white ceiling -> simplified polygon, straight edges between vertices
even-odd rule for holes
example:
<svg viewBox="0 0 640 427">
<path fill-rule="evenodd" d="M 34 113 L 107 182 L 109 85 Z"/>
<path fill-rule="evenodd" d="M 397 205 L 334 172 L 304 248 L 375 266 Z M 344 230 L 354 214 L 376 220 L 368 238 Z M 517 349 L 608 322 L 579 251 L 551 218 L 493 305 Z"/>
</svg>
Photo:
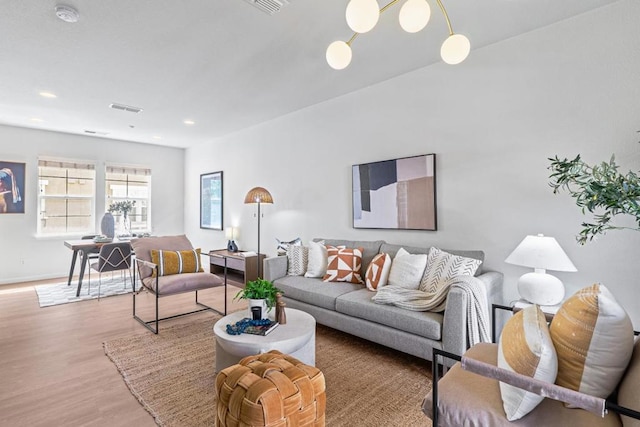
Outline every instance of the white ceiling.
<svg viewBox="0 0 640 427">
<path fill-rule="evenodd" d="M 421 33 L 405 34 L 397 23 L 399 4 L 389 9 L 372 32 L 360 36 L 353 44 L 353 61 L 347 69 L 336 72 L 325 63 L 325 48 L 334 40 L 347 40 L 352 34 L 345 23 L 344 12 L 348 0 L 292 0 L 276 15 L 268 15 L 243 0 L 108 0 L 94 1 L 72 0 L 3 0 L 0 13 L 0 123 L 86 135 L 85 130 L 107 133 L 108 138 L 179 147 L 187 147 L 207 141 L 440 61 L 439 46 L 448 34 L 444 20 L 433 0 L 431 22 Z M 455 32 L 466 34 L 472 44 L 471 59 L 476 49 L 611 3 L 617 0 L 443 0 Z M 55 17 L 55 4 L 69 4 L 80 12 L 78 23 L 67 23 Z M 137 114 L 107 108 L 113 102 L 144 108 Z M 41 91 L 54 92 L 58 98 L 49 99 L 38 96 Z M 196 122 L 188 127 L 183 122 L 187 118 Z"/>
</svg>

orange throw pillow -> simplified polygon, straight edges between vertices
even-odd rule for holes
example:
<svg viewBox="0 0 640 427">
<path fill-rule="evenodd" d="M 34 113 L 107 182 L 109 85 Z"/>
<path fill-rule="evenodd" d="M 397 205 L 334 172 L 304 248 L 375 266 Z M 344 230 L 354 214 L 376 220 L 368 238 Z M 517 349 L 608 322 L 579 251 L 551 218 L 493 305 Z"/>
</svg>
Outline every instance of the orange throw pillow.
<svg viewBox="0 0 640 427">
<path fill-rule="evenodd" d="M 328 282 L 346 282 L 362 284 L 361 271 L 363 248 L 347 248 L 343 246 L 336 247 L 332 246 L 327 246 L 328 263 L 327 268 L 327 273 L 323 276 L 323 281 Z"/>
<path fill-rule="evenodd" d="M 151 256 L 152 262 L 158 266 L 157 270 L 159 276 L 163 276 L 175 274 L 200 272 L 204 271 L 201 264 L 200 257 L 201 248 L 196 249 L 179 251 L 159 250 L 151 250 Z M 156 271 L 154 268 L 152 277 L 155 277 Z"/>
</svg>

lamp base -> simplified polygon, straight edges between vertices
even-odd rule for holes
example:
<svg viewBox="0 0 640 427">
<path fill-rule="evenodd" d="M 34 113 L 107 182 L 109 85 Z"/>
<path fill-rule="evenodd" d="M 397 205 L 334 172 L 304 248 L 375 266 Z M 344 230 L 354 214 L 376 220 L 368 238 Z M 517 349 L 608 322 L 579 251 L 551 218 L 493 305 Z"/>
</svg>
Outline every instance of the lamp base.
<svg viewBox="0 0 640 427">
<path fill-rule="evenodd" d="M 229 240 L 228 243 L 227 250 L 231 252 L 238 252 L 238 248 L 237 245 L 234 240 Z"/>
<path fill-rule="evenodd" d="M 556 277 L 546 273 L 533 272 L 522 275 L 518 281 L 518 290 L 521 297 L 529 302 L 540 305 L 554 305 L 558 304 L 564 299 L 565 291 L 564 287 L 561 281 Z"/>
</svg>

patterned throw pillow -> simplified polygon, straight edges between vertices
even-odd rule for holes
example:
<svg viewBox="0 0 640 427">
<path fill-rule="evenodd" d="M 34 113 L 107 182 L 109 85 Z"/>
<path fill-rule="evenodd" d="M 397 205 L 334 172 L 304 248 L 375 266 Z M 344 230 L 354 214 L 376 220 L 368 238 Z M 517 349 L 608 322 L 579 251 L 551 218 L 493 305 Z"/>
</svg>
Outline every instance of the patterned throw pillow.
<svg viewBox="0 0 640 427">
<path fill-rule="evenodd" d="M 343 246 L 336 247 L 332 246 L 327 246 L 328 261 L 327 272 L 323 278 L 323 281 L 327 282 L 331 281 L 336 282 L 346 282 L 362 284 L 361 271 L 363 248 L 347 248 Z"/>
<path fill-rule="evenodd" d="M 285 255 L 288 247 L 293 245 L 294 246 L 302 246 L 302 241 L 299 237 L 291 241 L 282 241 L 276 238 L 277 244 L 277 251 L 278 255 Z"/>
<path fill-rule="evenodd" d="M 368 266 L 365 276 L 365 283 L 368 289 L 375 292 L 378 288 L 386 285 L 390 272 L 392 261 L 390 256 L 385 253 L 380 253 L 375 256 Z"/>
<path fill-rule="evenodd" d="M 287 275 L 296 276 L 301 276 L 305 274 L 307 268 L 308 258 L 308 248 L 303 246 L 289 245 L 287 248 L 286 254 L 288 263 Z"/>
<path fill-rule="evenodd" d="M 579 291 L 564 302 L 551 322 L 550 332 L 558 357 L 558 373 L 556 384 L 594 396 L 606 398 L 615 388 L 624 373 L 632 354 L 634 342 L 633 327 L 628 315 L 604 285 L 595 284 Z"/>
<path fill-rule="evenodd" d="M 480 265 L 482 261 L 476 259 L 459 256 L 451 254 L 434 247 L 429 250 L 426 269 L 420 282 L 419 289 L 424 292 L 435 293 L 450 279 L 456 276 L 463 275 L 473 276 Z"/>
<path fill-rule="evenodd" d="M 557 355 L 551 339 L 545 315 L 536 304 L 523 309 L 510 318 L 505 325 L 499 339 L 498 356 L 498 367 L 550 383 L 555 382 L 558 369 Z M 532 411 L 545 398 L 541 396 L 507 384 L 500 381 L 501 395 L 505 412 L 509 421 L 515 421 Z"/>
<path fill-rule="evenodd" d="M 159 276 L 164 276 L 176 274 L 186 273 L 203 272 L 200 258 L 201 248 L 190 250 L 177 251 L 161 250 L 151 250 L 151 261 L 158 266 L 158 272 Z M 152 277 L 155 277 L 156 271 L 154 268 L 152 275 Z"/>
<path fill-rule="evenodd" d="M 418 289 L 419 285 L 427 264 L 427 254 L 411 254 L 403 248 L 400 248 L 393 260 L 388 280 L 388 284 L 414 290 Z"/>
<path fill-rule="evenodd" d="M 328 258 L 327 249 L 324 244 L 324 241 L 316 242 L 310 240 L 309 245 L 307 269 L 304 275 L 305 277 L 322 278 L 326 273 Z"/>
</svg>

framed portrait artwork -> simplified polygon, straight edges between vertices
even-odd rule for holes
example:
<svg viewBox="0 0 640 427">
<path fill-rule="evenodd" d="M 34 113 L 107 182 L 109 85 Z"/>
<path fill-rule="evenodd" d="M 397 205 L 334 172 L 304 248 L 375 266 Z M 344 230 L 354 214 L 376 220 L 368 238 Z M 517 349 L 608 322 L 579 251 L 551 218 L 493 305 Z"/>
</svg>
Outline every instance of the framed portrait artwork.
<svg viewBox="0 0 640 427">
<path fill-rule="evenodd" d="M 219 171 L 200 175 L 200 228 L 206 229 L 223 230 L 223 172 Z"/>
<path fill-rule="evenodd" d="M 25 163 L 19 163 L 4 161 L 0 161 L 0 214 L 15 213 L 25 213 L 24 200 L 25 178 Z"/>
<path fill-rule="evenodd" d="M 416 156 L 356 165 L 352 165 L 353 228 L 437 230 L 435 154 Z"/>
</svg>

